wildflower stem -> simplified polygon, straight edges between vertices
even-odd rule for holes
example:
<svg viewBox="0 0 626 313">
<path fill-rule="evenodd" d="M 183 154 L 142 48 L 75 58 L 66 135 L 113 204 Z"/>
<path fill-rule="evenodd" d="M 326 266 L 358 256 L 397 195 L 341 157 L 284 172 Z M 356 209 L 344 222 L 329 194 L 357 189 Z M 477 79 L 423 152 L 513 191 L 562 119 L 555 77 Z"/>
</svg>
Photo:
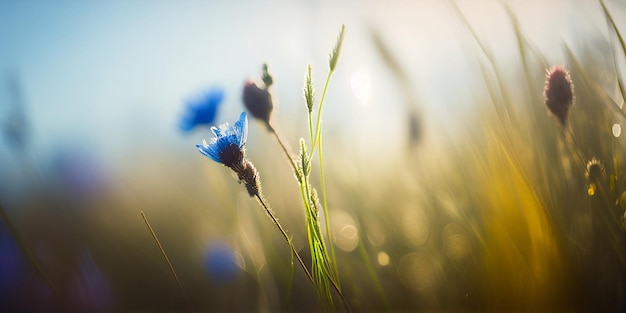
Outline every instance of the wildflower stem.
<svg viewBox="0 0 626 313">
<path fill-rule="evenodd" d="M 183 287 L 173 266 L 168 257 L 157 236 L 150 224 L 144 212 L 140 210 L 140 213 L 145 223 L 157 245 L 159 249 L 164 257 L 175 280 L 183 295 L 188 306 L 193 310 L 193 307 Z"/>
<path fill-rule="evenodd" d="M 292 157 L 291 149 L 284 143 L 281 137 L 275 129 L 270 123 L 267 123 L 267 126 L 271 133 L 275 136 L 283 151 L 286 157 L 287 157 L 294 172 L 295 173 L 297 173 L 297 167 Z"/>
<path fill-rule="evenodd" d="M 262 196 L 258 192 L 255 196 L 268 215 L 272 221 L 277 227 L 281 233 L 291 249 L 293 254 L 295 255 L 299 262 L 301 266 L 314 286 L 316 286 L 315 282 L 312 277 L 305 264 L 297 251 L 294 246 L 291 240 L 268 205 Z"/>
<path fill-rule="evenodd" d="M 287 294 L 285 303 L 286 303 L 285 307 L 288 308 L 290 307 L 291 301 L 292 290 L 294 275 L 294 253 L 290 253 L 290 271 L 288 287 L 287 288 L 288 292 Z"/>
</svg>

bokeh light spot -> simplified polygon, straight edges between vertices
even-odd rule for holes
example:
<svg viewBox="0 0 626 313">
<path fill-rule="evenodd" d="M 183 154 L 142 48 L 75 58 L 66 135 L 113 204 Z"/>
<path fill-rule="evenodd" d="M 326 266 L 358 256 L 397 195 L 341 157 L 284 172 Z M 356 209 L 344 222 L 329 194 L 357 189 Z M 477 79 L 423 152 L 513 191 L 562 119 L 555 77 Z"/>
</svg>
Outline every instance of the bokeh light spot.
<svg viewBox="0 0 626 313">
<path fill-rule="evenodd" d="M 618 138 L 621 134 L 621 125 L 619 124 L 614 124 L 612 127 L 612 132 L 614 137 Z"/>
<path fill-rule="evenodd" d="M 411 204 L 406 206 L 404 212 L 404 217 L 401 222 L 403 227 L 403 231 L 405 236 L 408 241 L 415 245 L 421 245 L 425 243 L 430 233 L 430 222 L 428 218 L 422 209 Z"/>
<path fill-rule="evenodd" d="M 335 235 L 333 239 L 336 245 L 342 250 L 348 252 L 353 251 L 357 247 L 359 240 L 358 228 L 356 227 L 355 222 L 351 215 L 344 211 L 337 211 L 332 213 L 331 220 L 333 231 Z"/>
<path fill-rule="evenodd" d="M 469 254 L 470 250 L 470 242 L 466 234 L 465 230 L 456 223 L 453 222 L 446 225 L 443 230 L 443 236 L 444 246 L 446 253 L 451 260 L 458 261 L 463 259 Z"/>
<path fill-rule="evenodd" d="M 418 253 L 408 253 L 401 258 L 399 264 L 398 275 L 405 286 L 414 291 L 420 291 L 434 286 L 435 280 L 435 273 L 431 262 L 426 255 Z"/>
<path fill-rule="evenodd" d="M 386 252 L 382 251 L 377 254 L 377 260 L 378 264 L 382 266 L 386 266 L 388 265 L 390 261 L 390 257 L 389 256 Z"/>
<path fill-rule="evenodd" d="M 358 243 L 358 232 L 357 228 L 353 225 L 345 225 L 342 229 L 340 233 L 341 240 L 337 241 L 338 246 L 343 250 L 349 252 L 355 249 Z"/>
</svg>

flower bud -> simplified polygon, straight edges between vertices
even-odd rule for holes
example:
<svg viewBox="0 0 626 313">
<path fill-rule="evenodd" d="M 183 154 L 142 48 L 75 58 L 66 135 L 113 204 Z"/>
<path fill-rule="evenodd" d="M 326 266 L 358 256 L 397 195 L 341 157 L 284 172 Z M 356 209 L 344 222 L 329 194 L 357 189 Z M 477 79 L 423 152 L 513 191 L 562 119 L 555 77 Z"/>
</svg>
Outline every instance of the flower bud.
<svg viewBox="0 0 626 313">
<path fill-rule="evenodd" d="M 249 112 L 253 117 L 258 119 L 264 122 L 269 128 L 269 122 L 270 118 L 273 108 L 273 104 L 271 95 L 267 89 L 258 87 L 253 81 L 247 81 L 244 86 L 243 93 L 243 101 L 245 106 Z"/>
<path fill-rule="evenodd" d="M 587 163 L 587 164 L 585 176 L 590 182 L 594 182 L 601 181 L 605 180 L 607 176 L 605 169 L 603 165 L 598 159 L 594 158 Z"/>
<path fill-rule="evenodd" d="M 574 95 L 572 82 L 569 73 L 565 68 L 558 66 L 550 68 L 547 72 L 544 93 L 545 103 L 548 108 L 559 120 L 562 126 L 566 125 L 567 116 L 569 108 L 572 104 Z"/>
</svg>

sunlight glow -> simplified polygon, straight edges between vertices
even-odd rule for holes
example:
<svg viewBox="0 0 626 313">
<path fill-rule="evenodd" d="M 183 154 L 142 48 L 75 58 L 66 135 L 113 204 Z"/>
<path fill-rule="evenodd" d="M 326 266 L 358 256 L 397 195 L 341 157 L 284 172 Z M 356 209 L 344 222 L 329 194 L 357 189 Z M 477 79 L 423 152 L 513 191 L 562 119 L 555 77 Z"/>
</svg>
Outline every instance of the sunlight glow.
<svg viewBox="0 0 626 313">
<path fill-rule="evenodd" d="M 370 76 L 368 71 L 362 68 L 361 68 L 352 74 L 351 81 L 351 87 L 353 92 L 355 96 L 360 102 L 363 106 L 367 106 L 371 103 L 372 95 L 371 81 Z"/>
</svg>

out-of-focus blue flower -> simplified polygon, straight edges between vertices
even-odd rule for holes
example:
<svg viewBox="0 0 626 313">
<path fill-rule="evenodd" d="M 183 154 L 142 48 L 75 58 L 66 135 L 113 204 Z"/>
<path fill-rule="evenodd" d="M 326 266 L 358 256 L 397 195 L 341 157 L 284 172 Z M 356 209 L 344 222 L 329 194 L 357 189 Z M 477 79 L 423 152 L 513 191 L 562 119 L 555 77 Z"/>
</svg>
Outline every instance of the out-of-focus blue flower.
<svg viewBox="0 0 626 313">
<path fill-rule="evenodd" d="M 79 146 L 70 145 L 60 146 L 51 159 L 51 168 L 53 172 L 59 180 L 59 187 L 65 188 L 72 196 L 83 197 L 87 197 L 96 196 L 105 189 L 107 183 L 105 174 L 98 159 L 89 153 L 90 149 Z"/>
<path fill-rule="evenodd" d="M 196 146 L 201 153 L 215 161 L 223 164 L 234 169 L 242 165 L 244 155 L 243 150 L 247 137 L 247 114 L 242 112 L 238 121 L 231 128 L 227 122 L 217 127 L 211 127 L 211 131 L 214 133 L 215 137 L 211 138 L 208 144 L 204 139 L 202 144 L 197 144 Z"/>
<path fill-rule="evenodd" d="M 23 269 L 23 265 L 25 261 L 22 257 L 20 251 L 19 246 L 10 233 L 0 221 L 0 300 L 4 300 L 4 295 L 13 295 L 10 291 L 15 291 L 20 280 L 24 274 Z"/>
<path fill-rule="evenodd" d="M 11 107 L 6 119 L 4 119 L 4 135 L 9 145 L 18 150 L 22 150 L 25 148 L 29 135 L 29 128 L 25 110 L 25 106 L 23 98 L 21 85 L 18 77 L 14 77 L 8 80 L 8 91 L 10 94 Z"/>
<path fill-rule="evenodd" d="M 107 276 L 100 268 L 89 251 L 85 251 L 81 255 L 77 270 L 72 282 L 71 297 L 74 306 L 80 311 L 98 312 L 101 311 L 109 311 L 113 303 L 112 291 Z"/>
<path fill-rule="evenodd" d="M 209 277 L 218 282 L 224 282 L 234 278 L 238 271 L 238 267 L 236 263 L 236 257 L 234 251 L 228 245 L 221 243 L 213 244 L 208 246 L 204 256 L 204 261 L 205 269 Z"/>
<path fill-rule="evenodd" d="M 189 132 L 198 125 L 211 125 L 213 122 L 217 114 L 217 110 L 224 97 L 224 90 L 220 87 L 213 87 L 198 97 L 190 100 L 186 104 L 186 110 L 182 117 L 180 124 L 180 129 L 184 132 Z"/>
</svg>

